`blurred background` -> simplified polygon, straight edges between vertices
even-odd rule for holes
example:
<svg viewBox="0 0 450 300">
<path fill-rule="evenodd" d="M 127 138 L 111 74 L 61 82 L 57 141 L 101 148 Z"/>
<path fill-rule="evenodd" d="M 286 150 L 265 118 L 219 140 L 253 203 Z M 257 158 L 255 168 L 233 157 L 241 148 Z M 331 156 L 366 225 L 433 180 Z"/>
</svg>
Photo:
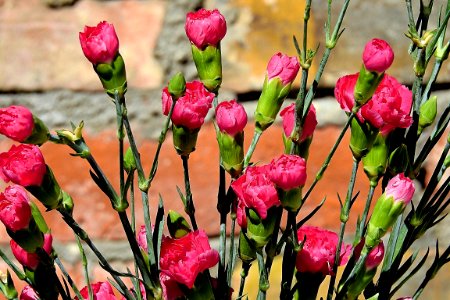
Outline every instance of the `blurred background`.
<svg viewBox="0 0 450 300">
<path fill-rule="evenodd" d="M 184 33 L 185 14 L 200 7 L 218 8 L 227 20 L 228 30 L 222 45 L 224 72 L 219 98 L 225 100 L 236 99 L 244 103 L 251 120 L 262 85 L 268 60 L 276 52 L 296 55 L 292 37 L 302 38 L 304 0 L 146 0 L 0 0 L 0 102 L 2 107 L 13 104 L 26 105 L 52 129 L 70 128 L 70 122 L 85 121 L 85 135 L 92 152 L 112 182 L 118 186 L 118 171 L 115 113 L 114 105 L 102 91 L 100 82 L 80 48 L 78 34 L 85 25 L 93 26 L 103 20 L 113 23 L 120 40 L 120 52 L 125 59 L 129 90 L 127 94 L 128 110 L 147 172 L 150 166 L 163 120 L 161 112 L 161 90 L 171 76 L 180 71 L 190 80 L 196 79 L 196 69 L 191 59 L 190 44 Z M 366 42 L 375 37 L 387 40 L 395 51 L 395 60 L 388 72 L 409 86 L 413 79 L 412 61 L 408 54 L 409 41 L 404 34 L 407 30 L 406 8 L 403 1 L 387 0 L 352 0 L 344 21 L 345 31 L 332 53 L 319 86 L 315 103 L 319 124 L 315 134 L 308 166 L 308 186 L 340 132 L 346 118 L 333 96 L 334 84 L 340 76 L 360 71 L 362 49 Z M 130 268 L 132 257 L 116 215 L 107 199 L 90 179 L 87 162 L 70 156 L 70 151 L 65 146 L 46 144 L 42 148 L 46 159 L 61 185 L 75 200 L 74 216 L 117 269 Z M 205 228 L 215 244 L 219 229 L 219 215 L 216 209 L 218 173 L 218 153 L 213 126 L 207 122 L 200 132 L 197 150 L 190 156 L 192 188 L 199 226 Z M 326 204 L 309 223 L 337 231 L 339 210 L 337 194 L 344 195 L 350 175 L 351 154 L 344 141 L 331 163 L 330 167 L 300 215 L 304 216 L 326 196 Z M 181 161 L 173 149 L 169 134 L 160 157 L 159 170 L 150 192 L 152 208 L 156 207 L 158 195 L 163 197 L 166 209 L 184 211 L 175 186 L 183 186 Z M 76 281 L 83 285 L 83 274 L 76 244 L 72 233 L 55 212 L 45 212 L 45 216 L 53 233 L 55 247 Z M 312 78 L 318 66 L 325 42 L 323 28 L 326 18 L 327 0 L 313 0 L 309 25 L 308 46 L 319 51 L 310 72 Z M 277 124 L 265 132 L 252 160 L 266 163 L 282 152 L 281 127 Z M 423 295 L 423 299 L 450 299 L 450 270 L 447 266 Z M 441 108 L 450 102 L 450 65 L 445 62 L 433 94 L 437 96 Z M 434 229 L 424 241 L 416 246 L 424 251 L 439 238 L 444 248 L 450 239 L 450 223 L 447 219 Z M 106 275 L 96 262 L 95 257 L 88 252 L 90 275 L 96 280 L 105 280 Z M 360 173 L 355 190 L 361 190 L 360 198 L 365 199 L 368 187 L 367 179 Z M 9 254 L 9 239 L 5 229 L 0 228 L 0 247 Z M 436 0 L 430 27 L 435 26 L 438 9 L 446 5 L 446 0 Z M 364 204 L 355 203 L 354 218 L 348 222 L 349 236 L 354 228 L 357 213 Z M 427 163 L 427 169 L 431 171 L 441 152 L 435 150 Z M 335 20 L 343 0 L 334 0 L 333 5 L 333 20 Z M 0 152 L 9 149 L 11 142 L 0 138 Z M 246 133 L 246 146 L 250 142 L 253 126 L 250 120 Z M 422 280 L 420 273 L 411 281 L 412 287 Z M 137 225 L 144 223 L 138 205 Z M 407 287 L 399 292 L 399 296 L 409 296 Z M 0 270 L 5 272 L 7 266 L 0 262 Z M 295 87 L 289 98 L 296 98 Z M 417 13 L 418 1 L 413 1 Z M 443 138 L 440 144 L 440 150 L 445 142 Z"/>
</svg>

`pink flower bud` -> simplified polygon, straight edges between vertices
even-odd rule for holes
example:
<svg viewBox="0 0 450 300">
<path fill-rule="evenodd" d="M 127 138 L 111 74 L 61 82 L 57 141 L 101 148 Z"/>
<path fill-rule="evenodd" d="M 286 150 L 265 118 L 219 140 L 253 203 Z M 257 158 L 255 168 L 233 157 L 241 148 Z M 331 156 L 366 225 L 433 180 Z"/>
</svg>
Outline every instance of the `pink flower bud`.
<svg viewBox="0 0 450 300">
<path fill-rule="evenodd" d="M 376 72 L 381 73 L 387 70 L 391 65 L 394 59 L 394 53 L 392 49 L 389 44 L 385 41 L 380 39 L 375 38 L 368 42 L 365 47 L 363 54 L 363 61 L 364 65 L 367 70 Z"/>
<path fill-rule="evenodd" d="M 270 165 L 266 165 L 264 166 L 251 166 L 247 168 L 245 173 L 232 183 L 231 185 L 238 198 L 238 208 L 241 212 L 238 212 L 238 221 L 241 220 L 239 224 L 241 227 L 245 227 L 246 222 L 245 217 L 244 207 L 253 208 L 263 220 L 266 218 L 268 209 L 272 207 L 281 205 L 278 195 L 273 182 L 269 179 Z"/>
<path fill-rule="evenodd" d="M 301 242 L 305 239 L 302 250 L 298 251 L 296 262 L 296 267 L 298 271 L 308 273 L 321 273 L 324 275 L 332 275 L 332 269 L 335 259 L 336 248 L 338 243 L 338 237 L 336 233 L 316 227 L 310 226 L 303 226 L 298 229 L 298 241 Z M 340 255 L 339 265 L 345 264 L 348 260 L 351 250 L 351 246 L 349 245 L 342 244 Z"/>
<path fill-rule="evenodd" d="M 148 250 L 146 235 L 146 230 L 145 225 L 142 225 L 138 233 L 137 240 L 139 247 L 145 252 L 149 251 Z"/>
<path fill-rule="evenodd" d="M 85 26 L 84 31 L 79 33 L 79 37 L 81 46 L 84 54 L 89 61 L 94 65 L 102 63 L 111 63 L 116 56 L 118 52 L 119 46 L 119 41 L 113 25 L 106 22 L 107 21 L 102 21 L 95 27 Z"/>
<path fill-rule="evenodd" d="M 384 193 L 388 197 L 392 196 L 394 199 L 394 201 L 400 201 L 407 205 L 412 199 L 415 189 L 414 184 L 412 180 L 406 177 L 402 173 L 397 175 L 390 180 L 387 185 Z"/>
<path fill-rule="evenodd" d="M 340 105 L 340 106 L 344 111 L 348 112 L 352 111 L 353 107 L 355 103 L 354 96 L 354 91 L 355 87 L 358 77 L 358 73 L 355 74 L 347 75 L 339 78 L 335 85 L 334 94 L 336 99 Z"/>
<path fill-rule="evenodd" d="M 178 126 L 184 126 L 190 129 L 196 129 L 201 127 L 208 112 L 212 105 L 215 95 L 209 92 L 200 81 L 186 82 L 186 90 L 184 95 L 177 100 L 172 115 L 172 122 Z M 163 114 L 168 115 L 173 100 L 166 87 L 163 91 L 162 98 Z"/>
<path fill-rule="evenodd" d="M 279 52 L 274 54 L 270 60 L 267 67 L 267 71 L 268 81 L 276 77 L 280 79 L 283 85 L 287 85 L 292 83 L 297 75 L 298 71 L 299 71 L 300 67 L 297 57 L 290 57 Z"/>
<path fill-rule="evenodd" d="M 195 12 L 190 12 L 186 15 L 186 19 L 185 28 L 186 34 L 190 41 L 199 49 L 203 49 L 209 45 L 217 46 L 224 37 L 226 33 L 227 29 L 226 21 L 224 17 L 217 9 L 213 10 L 207 10 L 203 8 Z"/>
<path fill-rule="evenodd" d="M 8 106 L 10 107 L 0 109 L 0 133 L 16 141 L 21 142 L 25 141 L 33 132 L 34 124 L 33 116 L 29 109 L 25 107 L 21 106 Z"/>
<path fill-rule="evenodd" d="M 219 255 L 217 251 L 211 248 L 205 231 L 201 230 L 197 230 L 187 234 L 183 238 L 175 239 L 168 237 L 164 237 L 162 241 L 160 259 L 160 268 L 162 273 L 164 273 L 177 282 L 185 285 L 189 288 L 192 288 L 196 279 L 198 274 L 212 267 L 218 263 L 219 259 Z"/>
<path fill-rule="evenodd" d="M 7 186 L 4 193 L 0 193 L 0 219 L 8 229 L 14 232 L 23 229 L 27 228 L 31 218 L 31 210 L 27 193 L 24 188 L 18 185 Z"/>
<path fill-rule="evenodd" d="M 21 247 L 13 240 L 10 241 L 10 246 L 13 254 L 19 263 L 28 268 L 34 270 L 36 269 L 40 261 L 39 257 L 37 253 L 30 253 L 25 250 Z M 52 251 L 52 239 L 53 239 L 51 234 L 44 234 L 44 243 L 42 248 L 44 249 L 46 253 L 50 255 Z"/>
<path fill-rule="evenodd" d="M 366 259 L 365 264 L 367 270 L 372 270 L 378 267 L 381 263 L 384 257 L 385 248 L 384 247 L 384 243 L 381 241 L 377 246 L 370 251 Z M 355 247 L 354 252 L 355 259 L 358 260 L 359 258 L 365 242 L 364 238 L 359 244 Z"/>
<path fill-rule="evenodd" d="M 23 289 L 20 295 L 20 296 L 19 300 L 38 300 L 39 298 L 35 291 L 30 285 L 26 285 Z"/>
<path fill-rule="evenodd" d="M 247 114 L 244 108 L 241 104 L 237 103 L 235 100 L 221 102 L 216 109 L 216 119 L 219 130 L 233 136 L 242 131 L 247 123 Z"/>
<path fill-rule="evenodd" d="M 289 137 L 292 133 L 295 126 L 295 102 L 286 107 L 279 113 L 282 118 L 282 122 L 285 135 Z M 315 108 L 313 104 L 311 104 L 304 123 L 302 131 L 302 134 L 300 138 L 300 142 L 313 135 L 315 129 L 317 125 L 316 112 Z"/>
<path fill-rule="evenodd" d="M 111 286 L 108 282 L 98 282 L 91 284 L 91 286 L 94 300 L 116 300 L 113 290 Z M 87 285 L 80 290 L 80 293 L 83 298 L 83 299 L 88 300 L 89 298 L 89 293 Z M 78 300 L 77 296 L 74 298 Z"/>
<path fill-rule="evenodd" d="M 46 173 L 46 167 L 45 162 L 39 147 L 32 145 L 26 145 L 22 144 L 17 146 L 13 145 L 8 152 L 0 153 L 0 177 L 6 182 L 12 181 L 12 182 L 26 187 L 29 186 L 40 186 L 42 182 L 43 178 Z"/>
<path fill-rule="evenodd" d="M 295 155 L 289 155 L 283 154 L 277 159 L 272 161 L 270 165 L 270 171 L 269 176 L 272 181 L 277 186 L 287 191 L 299 187 L 304 186 L 307 177 L 306 170 L 306 163 L 305 159 L 299 156 Z"/>
</svg>

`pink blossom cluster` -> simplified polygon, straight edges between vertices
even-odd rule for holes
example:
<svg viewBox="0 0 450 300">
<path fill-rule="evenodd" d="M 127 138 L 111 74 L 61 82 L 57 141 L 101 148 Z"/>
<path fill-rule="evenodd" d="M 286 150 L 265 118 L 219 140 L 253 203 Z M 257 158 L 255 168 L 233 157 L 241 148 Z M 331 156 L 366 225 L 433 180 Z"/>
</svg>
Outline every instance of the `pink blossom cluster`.
<svg viewBox="0 0 450 300">
<path fill-rule="evenodd" d="M 245 173 L 232 183 L 231 186 L 238 197 L 237 218 L 238 222 L 241 227 L 246 227 L 247 223 L 245 208 L 251 208 L 255 210 L 262 219 L 266 219 L 268 209 L 274 206 L 279 206 L 281 203 L 277 192 L 277 188 L 285 190 L 289 190 L 303 186 L 306 180 L 306 161 L 302 157 L 294 155 L 287 155 L 283 154 L 278 158 L 274 160 L 268 165 L 256 166 L 251 166 L 246 169 Z"/>
</svg>

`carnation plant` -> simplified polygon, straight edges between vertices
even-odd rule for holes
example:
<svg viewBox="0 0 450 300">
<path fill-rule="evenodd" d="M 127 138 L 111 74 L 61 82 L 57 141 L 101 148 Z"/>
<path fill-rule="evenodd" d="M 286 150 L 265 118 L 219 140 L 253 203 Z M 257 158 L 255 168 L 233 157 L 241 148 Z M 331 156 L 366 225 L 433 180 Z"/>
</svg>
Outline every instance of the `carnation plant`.
<svg viewBox="0 0 450 300">
<path fill-rule="evenodd" d="M 407 52 L 395 54 L 387 41 L 370 37 L 362 53 L 361 66 L 354 66 L 355 72 L 339 78 L 333 93 L 348 121 L 311 184 L 306 184 L 309 155 L 316 125 L 315 95 L 329 58 L 344 32 L 342 25 L 350 0 L 343 1 L 337 21 L 331 19 L 332 0 L 328 1 L 328 11 L 322 57 L 307 43 L 308 25 L 312 1 L 307 0 L 302 35 L 292 39 L 298 53 L 289 55 L 277 52 L 270 58 L 254 116 L 255 128 L 250 145 L 244 145 L 244 132 L 248 119 L 242 104 L 233 99 L 218 102 L 222 77 L 221 41 L 226 35 L 227 25 L 224 16 L 217 10 L 201 10 L 186 13 L 185 31 L 191 43 L 193 60 L 198 71 L 198 79 L 187 83 L 182 73 L 174 74 L 162 92 L 162 111 L 167 117 L 162 127 L 157 150 L 150 166 L 143 166 L 127 113 L 127 84 L 125 63 L 119 52 L 119 39 L 112 24 L 104 21 L 79 33 L 81 49 L 97 74 L 105 91 L 105 109 L 115 109 L 117 117 L 118 163 L 120 177 L 119 190 L 115 189 L 97 162 L 83 136 L 84 123 L 72 124 L 72 128 L 52 131 L 25 106 L 11 106 L 0 109 L 0 133 L 17 142 L 7 151 L 0 153 L 0 177 L 9 184 L 0 195 L 0 217 L 11 240 L 10 245 L 15 261 L 0 253 L 10 269 L 0 280 L 0 291 L 9 299 L 41 299 L 115 299 L 119 293 L 123 299 L 247 299 L 244 289 L 250 265 L 256 264 L 259 270 L 258 299 L 265 299 L 270 286 L 280 286 L 280 299 L 317 299 L 320 284 L 329 276 L 326 299 L 389 299 L 420 270 L 425 274 L 417 286 L 411 286 L 406 299 L 417 299 L 429 283 L 450 259 L 449 241 L 436 241 L 436 249 L 411 253 L 411 246 L 430 229 L 443 220 L 449 202 L 450 180 L 448 176 L 450 137 L 445 135 L 450 118 L 449 103 L 438 115 L 437 98 L 431 91 L 450 49 L 445 33 L 450 15 L 450 1 L 440 11 L 436 29 L 428 26 L 433 0 L 427 5 L 421 1 L 420 11 L 414 12 L 410 1 L 405 2 L 409 23 L 404 26 L 411 44 Z M 78 203 L 58 183 L 40 150 L 43 143 L 55 143 L 73 149 L 73 154 L 89 163 L 92 180 L 109 199 L 126 234 L 134 259 L 134 269 L 118 270 L 113 268 L 72 214 Z M 219 213 L 220 243 L 218 250 L 212 248 L 206 232 L 197 225 L 194 199 L 190 184 L 189 157 L 195 154 L 198 134 L 210 109 L 214 111 L 214 123 L 220 156 L 218 188 L 217 207 Z M 305 211 L 304 205 L 325 173 L 338 147 L 348 129 L 352 132 L 348 147 L 353 156 L 353 165 L 348 167 L 349 184 L 346 195 L 339 195 L 341 207 L 338 233 L 309 225 L 325 201 L 311 211 Z M 86 263 L 84 248 L 89 247 L 98 259 L 99 265 L 110 274 L 108 282 L 90 282 L 85 262 L 85 283 L 78 287 L 58 257 L 58 253 L 52 246 L 53 237 L 35 201 L 39 201 L 47 210 L 56 210 L 64 223 L 72 229 L 78 243 L 81 257 Z M 177 187 L 185 212 L 178 212 L 164 206 L 164 199 L 160 198 L 158 207 L 149 207 L 149 192 L 158 169 L 160 150 L 170 129 L 173 145 L 183 166 L 184 187 Z M 253 161 L 252 156 L 260 138 L 280 115 L 282 121 L 284 151 L 270 161 Z M 405 86 L 387 72 L 396 55 L 411 55 L 414 80 L 412 87 Z M 425 160 L 441 138 L 447 140 L 431 175 L 420 190 L 415 180 L 421 174 Z M 368 197 L 364 199 L 353 189 L 358 168 L 363 168 L 367 178 Z M 355 233 L 345 230 L 355 201 L 365 202 L 364 211 L 359 215 Z M 282 270 L 278 282 L 268 281 L 275 256 L 282 257 Z M 280 110 L 293 85 L 300 87 L 295 103 Z M 240 285 L 232 287 L 232 277 L 237 261 L 241 262 Z M 23 280 L 28 285 L 21 291 L 15 290 L 15 280 Z M 310 74 L 312 60 L 320 60 L 318 72 Z M 143 212 L 145 224 L 136 224 L 135 215 Z M 135 211 L 134 201 L 142 201 L 143 211 Z M 376 189 L 382 195 L 373 200 Z M 314 78 L 312 85 L 307 84 L 309 76 Z M 338 266 L 344 271 L 338 278 Z M 152 219 L 149 211 L 157 211 Z M 300 210 L 307 217 L 299 218 Z M 227 224 L 232 228 L 227 236 Z M 423 76 L 428 69 L 431 76 Z"/>
</svg>

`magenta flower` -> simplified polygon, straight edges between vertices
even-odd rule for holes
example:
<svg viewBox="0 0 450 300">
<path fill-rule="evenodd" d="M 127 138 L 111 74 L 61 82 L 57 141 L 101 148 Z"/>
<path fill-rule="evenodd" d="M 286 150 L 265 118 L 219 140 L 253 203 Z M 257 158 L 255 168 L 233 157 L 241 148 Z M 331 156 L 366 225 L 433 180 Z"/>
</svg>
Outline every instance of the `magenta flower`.
<svg viewBox="0 0 450 300">
<path fill-rule="evenodd" d="M 29 285 L 26 285 L 23 289 L 20 295 L 20 296 L 19 300 L 38 300 L 39 298 L 37 294 L 33 288 Z"/>
<path fill-rule="evenodd" d="M 302 249 L 298 252 L 296 260 L 296 267 L 299 272 L 310 273 L 321 273 L 324 275 L 332 275 L 332 269 L 335 259 L 336 248 L 338 243 L 338 237 L 336 233 L 316 227 L 310 226 L 303 226 L 297 230 L 299 243 L 305 239 L 305 241 Z M 351 250 L 351 246 L 349 245 L 342 244 L 340 255 L 339 265 L 344 265 L 348 260 Z"/>
<path fill-rule="evenodd" d="M 361 113 L 362 117 L 376 127 L 379 128 L 381 133 L 385 136 L 396 128 L 408 128 L 413 122 L 413 118 L 409 115 L 412 105 L 412 92 L 406 87 L 400 84 L 395 78 L 386 74 L 377 88 L 371 100 L 361 108 Z"/>
<path fill-rule="evenodd" d="M 187 234 L 183 238 L 175 239 L 168 237 L 164 237 L 162 241 L 160 259 L 160 268 L 162 273 L 164 273 L 177 282 L 186 285 L 190 290 L 193 286 L 198 274 L 212 267 L 218 263 L 219 259 L 219 255 L 217 251 L 211 248 L 205 231 L 201 230 L 197 230 Z"/>
<path fill-rule="evenodd" d="M 145 225 L 142 225 L 138 233 L 137 240 L 139 247 L 145 252 L 149 251 L 148 250 L 146 235 L 146 230 Z"/>
<path fill-rule="evenodd" d="M 29 109 L 25 107 L 21 106 L 8 106 L 10 107 L 0 109 L 0 133 L 16 141 L 21 142 L 25 141 L 33 132 L 34 124 L 33 116 Z"/>
<path fill-rule="evenodd" d="M 117 55 L 119 47 L 119 41 L 113 25 L 106 22 L 107 21 L 101 21 L 97 26 L 93 27 L 85 26 L 84 31 L 79 33 L 79 37 L 81 46 L 84 54 L 89 61 L 94 65 L 102 63 L 111 63 Z"/>
<path fill-rule="evenodd" d="M 197 48 L 202 49 L 206 48 L 209 45 L 213 46 L 217 46 L 224 37 L 226 33 L 227 29 L 226 21 L 224 17 L 217 9 L 213 10 L 207 10 L 203 8 L 195 12 L 190 12 L 186 15 L 186 19 L 185 28 L 186 34 L 189 39 Z"/>
<path fill-rule="evenodd" d="M 367 256 L 365 263 L 365 265 L 367 270 L 372 270 L 378 267 L 381 263 L 384 257 L 385 250 L 384 243 L 381 241 L 378 245 L 371 250 Z M 365 241 L 363 238 L 360 243 L 355 247 L 354 252 L 355 259 L 358 260 L 359 258 L 364 245 Z"/>
<path fill-rule="evenodd" d="M 278 206 L 281 204 L 276 191 L 274 183 L 270 179 L 269 175 L 270 169 L 269 164 L 264 166 L 251 166 L 247 168 L 245 173 L 232 183 L 231 185 L 238 198 L 238 209 L 242 210 L 238 214 L 241 220 L 240 226 L 244 228 L 246 223 L 245 216 L 245 207 L 252 208 L 257 212 L 261 219 L 265 219 L 267 216 L 267 210 L 273 206 Z"/>
<path fill-rule="evenodd" d="M 292 133 L 295 126 L 295 103 L 292 103 L 283 109 L 280 113 L 282 120 L 283 127 L 285 136 L 289 137 Z M 300 138 L 300 142 L 305 140 L 307 138 L 312 136 L 317 125 L 316 112 L 315 108 L 313 104 L 311 104 L 304 123 L 302 131 L 302 134 Z"/>
<path fill-rule="evenodd" d="M 31 210 L 27 193 L 24 188 L 18 185 L 7 186 L 4 193 L 0 193 L 0 219 L 8 229 L 14 232 L 23 229 L 27 228 L 31 219 Z"/>
<path fill-rule="evenodd" d="M 284 86 L 292 83 L 297 75 L 298 71 L 299 71 L 300 67 L 297 57 L 290 57 L 279 52 L 274 54 L 270 60 L 267 67 L 267 72 L 268 80 L 275 78 L 279 78 Z"/>
<path fill-rule="evenodd" d="M 270 165 L 270 171 L 269 176 L 272 182 L 278 187 L 284 190 L 289 190 L 303 186 L 304 186 L 307 177 L 306 170 L 306 163 L 305 159 L 299 156 L 295 155 L 289 155 L 283 154 L 277 159 L 272 161 Z"/>
<path fill-rule="evenodd" d="M 45 162 L 39 147 L 32 145 L 24 145 L 22 144 L 17 146 L 13 145 L 8 152 L 0 153 L 0 177 L 6 182 L 12 181 L 12 182 L 26 187 L 29 186 L 40 186 L 42 182 L 43 178 L 46 173 L 46 167 Z"/>
<path fill-rule="evenodd" d="M 174 280 L 166 274 L 162 272 L 161 272 L 159 276 L 160 281 L 163 293 L 163 299 L 166 300 L 173 300 L 181 298 L 183 298 L 184 294 L 183 292 L 178 285 L 177 281 Z"/>
<path fill-rule="evenodd" d="M 381 73 L 387 70 L 391 65 L 394 59 L 394 53 L 390 45 L 385 41 L 381 39 L 377 39 L 375 38 L 368 42 L 365 46 L 363 54 L 363 61 L 364 65 L 367 70 L 376 72 Z"/>
<path fill-rule="evenodd" d="M 244 108 L 241 104 L 237 103 L 235 100 L 221 102 L 216 109 L 216 120 L 220 131 L 224 132 L 234 137 L 238 132 L 242 132 L 247 123 L 247 114 Z"/>
<path fill-rule="evenodd" d="M 30 253 L 25 250 L 21 247 L 13 240 L 10 241 L 10 246 L 13 254 L 19 263 L 28 268 L 34 270 L 36 269 L 40 261 L 40 259 L 37 253 Z M 53 239 L 51 234 L 44 234 L 44 243 L 42 247 L 46 253 L 50 255 L 52 251 L 52 241 Z"/>
<path fill-rule="evenodd" d="M 184 95 L 177 100 L 172 115 L 172 123 L 178 126 L 184 126 L 190 129 L 196 129 L 201 127 L 208 112 L 212 105 L 215 95 L 209 92 L 200 81 L 186 82 L 186 90 Z M 163 114 L 168 115 L 173 100 L 168 92 L 167 88 L 163 89 L 162 98 Z"/>
<path fill-rule="evenodd" d="M 367 121 L 373 126 L 380 129 L 380 132 L 385 136 L 396 128 L 407 128 L 412 124 L 413 120 L 409 115 L 412 105 L 412 92 L 406 87 L 402 85 L 393 77 L 385 74 L 381 82 L 375 91 L 372 97 L 360 110 L 357 115 L 361 122 Z M 338 78 L 334 92 L 336 98 L 342 109 L 347 112 L 351 111 L 354 105 L 354 89 L 357 80 L 358 74 L 353 74 Z"/>
<path fill-rule="evenodd" d="M 406 205 L 410 203 L 412 199 L 415 189 L 413 182 L 410 178 L 406 177 L 401 173 L 392 178 L 388 183 L 385 190 L 384 194 L 388 197 L 393 197 L 395 202 L 400 201 Z"/>
<path fill-rule="evenodd" d="M 91 286 L 93 294 L 93 299 L 96 300 L 116 300 L 113 290 L 111 286 L 108 282 L 99 282 L 95 283 L 92 283 Z M 89 298 L 89 293 L 87 285 L 80 290 L 80 293 L 83 298 L 83 299 L 88 300 Z M 74 298 L 78 300 L 77 296 Z"/>
</svg>

